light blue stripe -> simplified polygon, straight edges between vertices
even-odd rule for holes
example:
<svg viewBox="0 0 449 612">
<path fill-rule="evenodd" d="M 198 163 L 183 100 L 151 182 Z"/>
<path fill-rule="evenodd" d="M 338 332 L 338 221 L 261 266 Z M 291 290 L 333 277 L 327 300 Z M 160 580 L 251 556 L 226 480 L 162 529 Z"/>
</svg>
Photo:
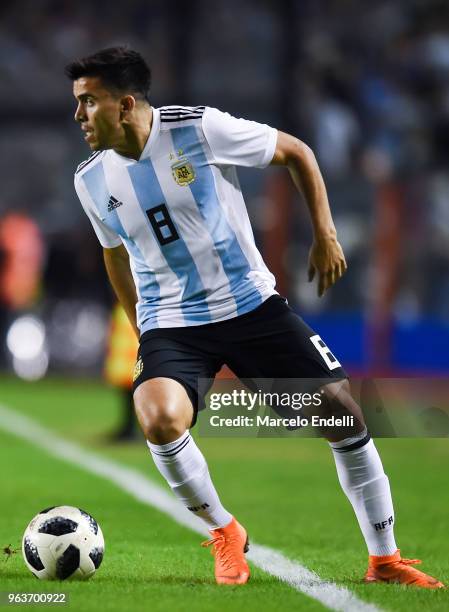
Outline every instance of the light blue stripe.
<svg viewBox="0 0 449 612">
<path fill-rule="evenodd" d="M 89 194 L 96 206 L 100 217 L 105 225 L 121 236 L 122 238 L 126 239 L 127 235 L 123 227 L 115 209 L 108 213 L 108 202 L 111 195 L 107 185 L 102 161 L 96 164 L 82 176 Z"/>
<path fill-rule="evenodd" d="M 164 245 L 160 244 L 146 213 L 147 210 L 164 203 L 168 207 L 153 166 L 149 158 L 138 163 L 131 165 L 128 170 L 132 182 L 140 205 L 145 214 L 145 218 L 150 230 L 153 234 L 168 264 L 179 280 L 182 291 L 182 300 L 180 306 L 186 323 L 204 324 L 210 322 L 211 318 L 206 298 L 206 291 L 193 258 L 176 224 L 176 220 L 170 215 L 180 238 Z"/>
<path fill-rule="evenodd" d="M 83 174 L 82 178 L 90 195 L 94 202 L 101 218 L 106 219 L 103 223 L 122 237 L 134 261 L 139 293 L 142 298 L 138 305 L 137 321 L 139 328 L 150 319 L 152 327 L 158 327 L 157 316 L 157 309 L 160 299 L 160 288 L 154 273 L 150 271 L 140 250 L 136 244 L 127 234 L 120 220 L 116 208 L 108 213 L 108 202 L 111 195 L 107 185 L 102 161 Z"/>
<path fill-rule="evenodd" d="M 249 263 L 240 246 L 235 233 L 229 224 L 222 209 L 216 192 L 213 174 L 194 126 L 172 128 L 171 133 L 176 150 L 182 149 L 183 153 L 194 166 L 196 178 L 189 186 L 207 228 L 211 236 L 229 282 L 232 294 L 235 300 L 237 308 L 237 314 L 243 314 L 252 310 L 262 303 L 262 297 L 254 283 L 248 276 L 251 270 Z"/>
</svg>

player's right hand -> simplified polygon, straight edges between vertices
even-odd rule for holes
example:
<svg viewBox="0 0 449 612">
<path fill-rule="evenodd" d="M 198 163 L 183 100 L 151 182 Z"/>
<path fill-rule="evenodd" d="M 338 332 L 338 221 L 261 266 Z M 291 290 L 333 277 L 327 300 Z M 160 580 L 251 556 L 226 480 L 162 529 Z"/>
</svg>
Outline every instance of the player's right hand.
<svg viewBox="0 0 449 612">
<path fill-rule="evenodd" d="M 335 236 L 315 238 L 309 253 L 308 279 L 310 283 L 317 273 L 318 276 L 318 295 L 320 297 L 333 285 L 338 281 L 347 270 L 347 266 L 344 254 L 341 246 Z"/>
</svg>

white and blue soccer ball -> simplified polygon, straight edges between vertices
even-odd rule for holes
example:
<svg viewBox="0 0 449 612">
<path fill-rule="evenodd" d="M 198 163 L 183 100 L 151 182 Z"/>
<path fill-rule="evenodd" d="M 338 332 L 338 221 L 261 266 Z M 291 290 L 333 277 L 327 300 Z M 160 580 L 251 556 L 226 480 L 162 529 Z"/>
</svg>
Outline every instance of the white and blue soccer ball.
<svg viewBox="0 0 449 612">
<path fill-rule="evenodd" d="M 32 519 L 25 531 L 22 542 L 22 551 L 25 562 L 30 571 L 39 579 L 56 580 L 76 579 L 85 580 L 89 578 L 96 572 L 102 561 L 104 553 L 104 538 L 100 527 L 95 519 L 88 513 L 78 508 L 70 506 L 55 506 L 43 510 Z"/>
</svg>

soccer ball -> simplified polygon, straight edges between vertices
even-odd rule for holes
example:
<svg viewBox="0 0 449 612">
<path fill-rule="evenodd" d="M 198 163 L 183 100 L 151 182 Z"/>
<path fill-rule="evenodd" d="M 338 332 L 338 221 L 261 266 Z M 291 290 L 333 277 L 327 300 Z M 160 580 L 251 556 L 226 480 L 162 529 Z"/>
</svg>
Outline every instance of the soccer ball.
<svg viewBox="0 0 449 612">
<path fill-rule="evenodd" d="M 24 559 L 27 566 L 34 575 L 40 579 L 54 580 L 77 579 L 85 580 L 91 577 L 101 564 L 104 552 L 104 539 L 100 527 L 93 517 L 86 512 L 78 508 L 69 506 L 55 506 L 43 510 L 32 519 L 25 531 L 22 542 L 22 550 Z"/>
</svg>

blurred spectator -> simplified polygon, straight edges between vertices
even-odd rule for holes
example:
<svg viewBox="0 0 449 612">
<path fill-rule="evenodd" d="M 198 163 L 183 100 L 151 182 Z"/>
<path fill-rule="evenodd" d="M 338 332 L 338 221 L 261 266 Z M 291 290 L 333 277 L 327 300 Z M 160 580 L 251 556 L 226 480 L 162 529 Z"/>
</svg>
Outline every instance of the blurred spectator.
<svg viewBox="0 0 449 612">
<path fill-rule="evenodd" d="M 121 409 L 121 422 L 117 431 L 112 434 L 112 441 L 129 441 L 137 438 L 137 426 L 134 408 L 132 388 L 134 367 L 137 357 L 138 344 L 136 336 L 124 310 L 120 304 L 116 304 L 111 315 L 107 352 L 104 370 L 104 376 L 108 383 L 117 389 L 120 395 Z"/>
<path fill-rule="evenodd" d="M 431 316 L 446 321 L 449 301 L 447 231 L 447 208 L 449 149 L 449 3 L 443 0 L 375 1 L 367 4 L 351 0 L 256 1 L 216 0 L 213 12 L 207 0 L 192 0 L 188 6 L 180 2 L 129 0 L 125 8 L 101 0 L 95 3 L 83 1 L 21 0 L 0 7 L 0 96 L 4 139 L 0 142 L 2 194 L 0 208 L 17 208 L 26 201 L 28 213 L 37 221 L 48 246 L 50 269 L 45 276 L 50 300 L 85 294 L 109 308 L 99 250 L 95 251 L 87 235 L 92 232 L 75 197 L 72 180 L 74 168 L 89 154 L 72 119 L 74 106 L 69 83 L 63 76 L 63 66 L 73 58 L 112 44 L 130 43 L 147 57 L 153 70 L 152 104 L 207 104 L 290 131 L 312 146 L 323 169 L 339 232 L 350 263 L 349 273 L 324 300 L 318 301 L 304 282 L 309 235 L 303 212 L 297 212 L 289 228 L 290 245 L 280 257 L 291 286 L 287 289 L 291 303 L 299 307 L 305 316 L 341 312 L 362 317 L 371 305 L 369 271 L 376 257 L 374 231 L 379 215 L 379 199 L 386 185 L 400 194 L 402 222 L 397 265 L 405 272 L 398 275 L 391 306 L 391 315 L 406 323 Z M 266 173 L 241 171 L 240 176 L 256 232 L 270 224 L 269 213 L 261 220 L 259 203 L 265 198 Z M 55 260 L 55 252 L 64 254 L 64 267 Z"/>
<path fill-rule="evenodd" d="M 31 307 L 37 298 L 42 274 L 44 250 L 40 232 L 35 222 L 23 213 L 10 213 L 0 219 L 0 249 L 3 253 L 3 264 L 0 276 L 0 300 L 12 311 L 22 310 Z"/>
</svg>

